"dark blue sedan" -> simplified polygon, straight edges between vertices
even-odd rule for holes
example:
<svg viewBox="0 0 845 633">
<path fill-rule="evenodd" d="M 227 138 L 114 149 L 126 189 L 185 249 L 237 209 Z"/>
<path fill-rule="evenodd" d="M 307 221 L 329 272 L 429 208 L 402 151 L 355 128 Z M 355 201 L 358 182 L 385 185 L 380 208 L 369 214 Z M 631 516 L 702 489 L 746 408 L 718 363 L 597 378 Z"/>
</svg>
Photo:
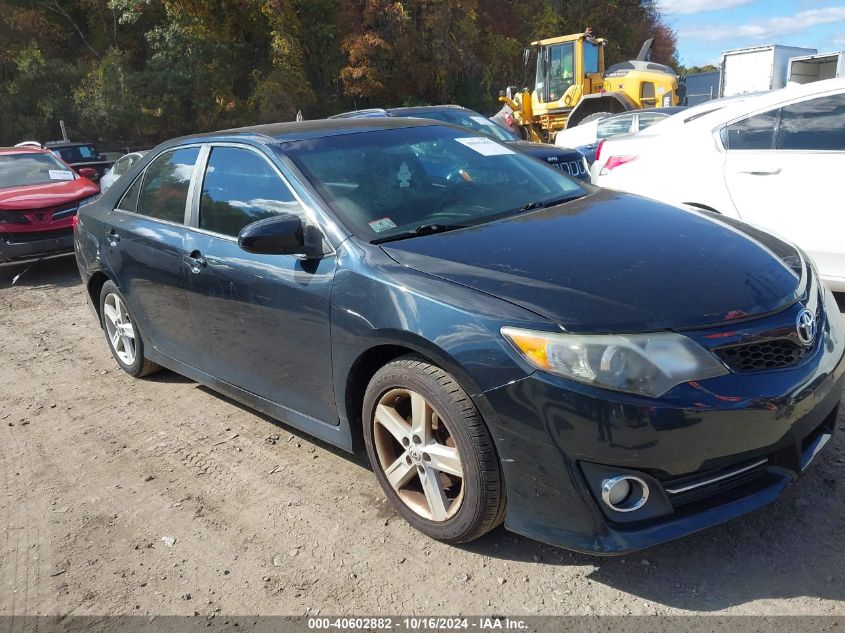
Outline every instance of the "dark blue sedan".
<svg viewBox="0 0 845 633">
<path fill-rule="evenodd" d="M 845 337 L 833 296 L 820 284 L 813 263 L 795 247 L 738 222 L 584 185 L 488 137 L 443 123 L 391 118 L 271 124 L 168 141 L 150 152 L 96 202 L 81 208 L 75 230 L 76 257 L 87 292 L 117 364 L 135 378 L 168 368 L 350 452 L 365 447 L 377 479 L 396 510 L 421 532 L 452 544 L 472 540 L 499 525 L 539 540 L 588 553 L 619 553 L 666 541 L 736 517 L 771 502 L 812 463 L 832 437 L 843 384 Z"/>
</svg>

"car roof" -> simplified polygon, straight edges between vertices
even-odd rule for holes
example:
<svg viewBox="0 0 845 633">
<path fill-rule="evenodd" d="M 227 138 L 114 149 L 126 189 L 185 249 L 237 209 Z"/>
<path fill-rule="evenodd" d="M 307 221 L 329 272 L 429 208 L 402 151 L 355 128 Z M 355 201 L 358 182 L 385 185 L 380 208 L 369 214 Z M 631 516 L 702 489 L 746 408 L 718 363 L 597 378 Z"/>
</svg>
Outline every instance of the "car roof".
<svg viewBox="0 0 845 633">
<path fill-rule="evenodd" d="M 387 112 L 399 116 L 407 116 L 415 112 L 438 111 L 446 110 L 449 111 L 459 110 L 473 112 L 475 112 L 462 106 L 451 104 L 446 104 L 442 105 L 414 106 L 391 108 L 387 109 Z"/>
<path fill-rule="evenodd" d="M 445 104 L 441 105 L 413 106 L 407 106 L 391 108 L 373 108 L 350 111 L 332 115 L 330 119 L 356 118 L 398 117 L 412 117 L 417 113 L 423 113 L 433 111 L 462 111 L 474 114 L 479 114 L 477 112 L 459 105 L 451 104 Z"/>
<path fill-rule="evenodd" d="M 322 119 L 268 124 L 221 130 L 215 132 L 201 133 L 177 138 L 167 142 L 167 145 L 175 145 L 193 141 L 205 141 L 231 139 L 236 140 L 250 140 L 263 143 L 272 142 L 278 143 L 372 131 L 441 125 L 447 125 L 446 123 L 422 119 L 382 117 L 374 118 Z"/>
<path fill-rule="evenodd" d="M 687 110 L 685 123 L 695 121 L 699 125 L 705 126 L 722 121 L 729 121 L 754 112 L 761 112 L 787 101 L 820 95 L 832 92 L 845 91 L 845 76 L 806 84 L 790 84 L 783 88 L 767 92 L 737 95 L 703 103 Z M 711 113 L 707 111 L 707 104 L 711 104 L 715 107 Z M 683 113 L 680 117 L 685 117 Z"/>
<path fill-rule="evenodd" d="M 29 154 L 41 154 L 50 153 L 48 150 L 31 147 L 0 147 L 0 155 Z"/>
<path fill-rule="evenodd" d="M 86 146 L 91 146 L 95 144 L 92 142 L 87 142 L 53 141 L 49 141 L 44 144 L 44 147 L 48 148 Z"/>
</svg>

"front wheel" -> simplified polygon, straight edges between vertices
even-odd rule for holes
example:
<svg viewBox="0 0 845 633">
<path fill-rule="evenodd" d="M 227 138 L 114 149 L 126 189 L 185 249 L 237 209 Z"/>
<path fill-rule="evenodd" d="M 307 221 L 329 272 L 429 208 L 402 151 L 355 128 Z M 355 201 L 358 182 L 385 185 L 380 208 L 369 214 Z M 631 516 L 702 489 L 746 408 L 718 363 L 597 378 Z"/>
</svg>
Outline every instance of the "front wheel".
<svg viewBox="0 0 845 633">
<path fill-rule="evenodd" d="M 469 396 L 446 371 L 419 358 L 403 357 L 390 363 L 378 371 L 369 384 L 365 397 L 363 413 L 366 449 L 376 477 L 394 507 L 414 527 L 432 538 L 451 543 L 472 541 L 495 527 L 504 519 L 505 493 L 499 462 L 490 434 Z"/>
<path fill-rule="evenodd" d="M 103 329 L 113 356 L 123 370 L 135 377 L 141 377 L 158 371 L 162 368 L 144 356 L 144 343 L 131 315 L 124 299 L 115 284 L 109 280 L 103 285 L 100 296 L 100 311 Z"/>
</svg>

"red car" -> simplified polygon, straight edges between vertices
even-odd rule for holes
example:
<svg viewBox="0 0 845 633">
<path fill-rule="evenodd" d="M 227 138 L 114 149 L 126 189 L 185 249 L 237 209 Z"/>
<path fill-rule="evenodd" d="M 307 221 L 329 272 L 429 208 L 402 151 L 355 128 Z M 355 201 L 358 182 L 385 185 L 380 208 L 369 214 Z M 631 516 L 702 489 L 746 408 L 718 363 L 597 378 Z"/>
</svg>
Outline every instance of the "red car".
<svg viewBox="0 0 845 633">
<path fill-rule="evenodd" d="M 0 148 L 0 264 L 23 261 L 66 253 L 73 251 L 72 223 L 79 207 L 99 196 L 100 187 L 87 178 L 84 169 L 78 174 L 48 150 L 19 147 L 15 148 Z"/>
</svg>

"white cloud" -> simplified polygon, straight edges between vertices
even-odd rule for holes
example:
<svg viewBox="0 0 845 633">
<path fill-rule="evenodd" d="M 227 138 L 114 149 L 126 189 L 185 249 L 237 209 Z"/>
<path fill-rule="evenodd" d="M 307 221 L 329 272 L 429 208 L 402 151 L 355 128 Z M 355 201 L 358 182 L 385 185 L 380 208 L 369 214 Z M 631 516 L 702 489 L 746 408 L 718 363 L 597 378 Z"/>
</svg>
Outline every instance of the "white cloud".
<svg viewBox="0 0 845 633">
<path fill-rule="evenodd" d="M 845 47 L 845 33 L 842 33 L 834 38 L 833 42 L 835 46 L 841 46 Z"/>
<path fill-rule="evenodd" d="M 727 9 L 751 4 L 754 0 L 661 0 L 658 4 L 661 11 L 666 14 L 693 14 L 708 11 Z"/>
<path fill-rule="evenodd" d="M 792 16 L 770 18 L 756 22 L 751 22 L 741 25 L 711 25 L 705 28 L 683 30 L 678 34 L 681 39 L 689 39 L 703 41 L 713 41 L 736 40 L 743 38 L 757 40 L 769 40 L 775 37 L 797 33 L 814 26 L 837 23 L 845 20 L 845 6 L 818 9 L 812 9 L 799 12 Z"/>
</svg>

